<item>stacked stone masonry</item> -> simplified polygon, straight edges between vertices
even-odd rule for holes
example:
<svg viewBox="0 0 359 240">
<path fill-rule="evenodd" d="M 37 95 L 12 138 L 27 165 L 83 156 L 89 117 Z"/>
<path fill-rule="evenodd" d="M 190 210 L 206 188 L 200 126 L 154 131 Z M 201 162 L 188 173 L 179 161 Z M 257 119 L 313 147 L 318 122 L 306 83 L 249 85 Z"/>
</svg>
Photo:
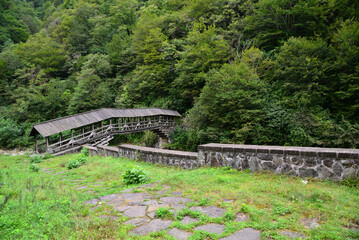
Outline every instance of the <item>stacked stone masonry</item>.
<svg viewBox="0 0 359 240">
<path fill-rule="evenodd" d="M 135 160 L 139 160 L 147 162 L 155 163 L 173 166 L 180 167 L 186 169 L 190 169 L 197 168 L 203 165 L 198 159 L 198 153 L 190 152 L 179 151 L 175 151 L 145 147 L 138 146 L 126 144 L 124 144 L 117 147 L 113 147 L 103 146 L 92 147 L 86 146 L 88 149 L 90 154 L 93 155 L 111 156 L 118 157 L 120 156 Z"/>
<path fill-rule="evenodd" d="M 279 174 L 295 175 L 295 176 L 337 180 L 355 178 L 358 176 L 359 156 L 359 150 L 355 149 L 335 149 L 319 148 L 297 147 L 264 146 L 250 145 L 214 144 L 206 144 L 198 147 L 200 161 L 206 165 L 217 166 L 228 166 L 240 170 L 249 169 L 253 172 L 256 171 L 269 170 Z"/>
<path fill-rule="evenodd" d="M 206 165 L 217 167 L 229 167 L 240 170 L 250 169 L 251 172 L 267 170 L 280 174 L 284 174 L 305 177 L 324 179 L 338 180 L 354 178 L 358 178 L 359 160 L 359 150 L 355 149 L 334 149 L 318 148 L 296 147 L 262 146 L 250 145 L 216 144 L 211 144 L 199 145 L 198 153 L 168 150 L 144 147 L 126 144 L 115 147 L 102 146 L 94 147 L 87 146 L 91 155 L 96 155 L 120 157 L 125 157 L 131 159 L 174 166 L 189 169 L 197 168 Z"/>
</svg>

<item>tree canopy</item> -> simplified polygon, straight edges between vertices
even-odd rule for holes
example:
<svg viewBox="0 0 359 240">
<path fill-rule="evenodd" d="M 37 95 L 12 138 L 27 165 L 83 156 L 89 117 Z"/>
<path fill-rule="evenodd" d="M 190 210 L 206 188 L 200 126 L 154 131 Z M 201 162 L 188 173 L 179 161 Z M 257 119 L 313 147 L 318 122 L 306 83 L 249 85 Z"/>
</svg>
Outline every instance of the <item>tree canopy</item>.
<svg viewBox="0 0 359 240">
<path fill-rule="evenodd" d="M 30 142 L 20 137 L 30 125 L 36 122 L 103 107 L 160 107 L 178 110 L 184 115 L 183 129 L 176 129 L 172 135 L 172 148 L 193 149 L 196 144 L 211 142 L 223 142 L 255 144 L 340 147 L 359 147 L 359 1 L 334 0 L 147 0 L 0 0 L 0 129 L 9 131 L 0 143 L 4 147 L 26 145 Z"/>
</svg>

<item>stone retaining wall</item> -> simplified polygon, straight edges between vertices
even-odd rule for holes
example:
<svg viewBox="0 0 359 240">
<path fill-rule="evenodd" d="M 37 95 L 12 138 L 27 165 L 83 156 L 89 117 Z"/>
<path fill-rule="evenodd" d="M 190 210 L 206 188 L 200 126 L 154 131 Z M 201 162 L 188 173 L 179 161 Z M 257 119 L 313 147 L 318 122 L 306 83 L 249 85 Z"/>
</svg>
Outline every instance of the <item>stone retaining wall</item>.
<svg viewBox="0 0 359 240">
<path fill-rule="evenodd" d="M 104 156 L 124 157 L 135 160 L 139 160 L 147 162 L 156 163 L 174 166 L 179 167 L 186 169 L 191 169 L 196 168 L 202 166 L 202 165 L 198 159 L 198 153 L 191 152 L 177 151 L 144 147 L 126 144 L 124 144 L 117 147 L 99 146 L 96 147 L 86 146 L 91 156 L 101 155 Z"/>
<path fill-rule="evenodd" d="M 206 165 L 217 167 L 222 167 L 229 166 L 236 169 L 242 170 L 249 169 L 253 172 L 256 171 L 269 170 L 279 174 L 286 174 L 304 177 L 310 177 L 322 179 L 340 180 L 351 178 L 357 178 L 359 173 L 359 150 L 355 149 L 336 149 L 318 148 L 296 147 L 263 146 L 249 145 L 218 144 L 211 144 L 199 145 L 197 153 L 151 148 L 125 144 L 116 147 L 100 146 L 96 147 L 86 146 L 92 156 L 96 155 L 120 157 L 121 156 L 131 159 L 180 167 L 186 169 L 191 169 L 200 167 Z"/>
<path fill-rule="evenodd" d="M 198 149 L 199 153 L 199 161 L 206 165 L 217 166 L 229 166 L 236 169 L 249 169 L 253 172 L 254 171 L 269 170 L 279 174 L 285 174 L 294 175 L 302 177 L 310 177 L 324 179 L 340 180 L 350 178 L 355 178 L 358 176 L 359 160 L 359 150 L 355 149 L 334 149 L 318 148 L 296 147 L 259 146 L 253 145 L 212 144 L 199 145 Z"/>
</svg>

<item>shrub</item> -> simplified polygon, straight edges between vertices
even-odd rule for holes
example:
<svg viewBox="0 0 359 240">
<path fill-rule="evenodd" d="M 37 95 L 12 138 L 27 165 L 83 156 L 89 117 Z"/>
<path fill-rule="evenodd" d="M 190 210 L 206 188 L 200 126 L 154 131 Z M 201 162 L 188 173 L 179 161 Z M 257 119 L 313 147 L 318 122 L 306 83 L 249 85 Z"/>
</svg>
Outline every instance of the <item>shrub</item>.
<svg viewBox="0 0 359 240">
<path fill-rule="evenodd" d="M 142 138 L 144 138 L 144 142 L 146 147 L 155 147 L 156 144 L 158 140 L 158 135 L 151 131 L 145 131 L 144 137 Z"/>
<path fill-rule="evenodd" d="M 89 156 L 88 148 L 84 147 L 83 147 L 81 151 L 81 155 L 84 156 Z"/>
<path fill-rule="evenodd" d="M 42 158 L 45 160 L 46 159 L 52 158 L 54 156 L 51 154 L 46 152 Z"/>
<path fill-rule="evenodd" d="M 148 179 L 148 172 L 145 171 L 137 166 L 133 167 L 131 167 L 125 170 L 125 171 L 122 176 L 123 178 L 124 183 L 128 185 L 131 184 L 137 184 L 146 182 Z"/>
<path fill-rule="evenodd" d="M 37 164 L 33 163 L 31 164 L 30 165 L 30 170 L 34 172 L 38 172 L 40 169 L 40 168 Z"/>
<path fill-rule="evenodd" d="M 38 155 L 33 155 L 35 156 L 30 157 L 30 162 L 33 163 L 41 163 L 44 158 L 42 156 Z"/>
<path fill-rule="evenodd" d="M 5 119 L 2 117 L 0 117 L 0 147 L 10 148 L 17 147 L 21 147 L 25 146 L 26 147 L 31 145 L 30 139 L 26 133 L 28 131 L 31 129 L 31 125 L 27 124 L 29 123 L 17 124 L 15 121 L 11 119 Z"/>
<path fill-rule="evenodd" d="M 86 163 L 87 161 L 87 159 L 81 156 L 80 156 L 75 159 L 69 160 L 67 163 L 67 168 L 70 169 L 77 168 Z"/>
</svg>

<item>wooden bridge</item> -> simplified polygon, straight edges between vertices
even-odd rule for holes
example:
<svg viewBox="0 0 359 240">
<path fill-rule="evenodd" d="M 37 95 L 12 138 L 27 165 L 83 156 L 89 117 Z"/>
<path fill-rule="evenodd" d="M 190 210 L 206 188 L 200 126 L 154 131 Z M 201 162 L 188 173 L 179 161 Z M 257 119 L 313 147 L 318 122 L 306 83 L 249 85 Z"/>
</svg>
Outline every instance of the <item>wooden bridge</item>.
<svg viewBox="0 0 359 240">
<path fill-rule="evenodd" d="M 155 108 L 131 109 L 122 109 L 104 108 L 96 110 L 51 120 L 43 122 L 33 125 L 29 135 L 34 136 L 35 144 L 35 152 L 40 153 L 47 152 L 56 155 L 60 155 L 77 148 L 84 144 L 89 144 L 93 146 L 102 145 L 107 145 L 114 135 L 126 134 L 150 130 L 154 132 L 161 138 L 168 138 L 170 130 L 177 124 L 181 116 L 177 111 Z"/>
</svg>

